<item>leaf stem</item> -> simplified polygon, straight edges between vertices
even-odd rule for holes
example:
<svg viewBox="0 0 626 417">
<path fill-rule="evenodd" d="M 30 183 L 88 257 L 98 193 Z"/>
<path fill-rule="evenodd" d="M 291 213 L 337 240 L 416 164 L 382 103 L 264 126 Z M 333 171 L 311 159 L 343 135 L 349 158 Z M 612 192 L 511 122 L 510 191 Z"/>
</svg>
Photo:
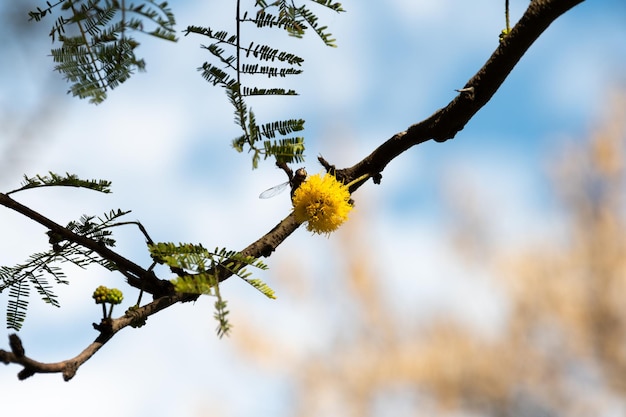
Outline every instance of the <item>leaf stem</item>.
<svg viewBox="0 0 626 417">
<path fill-rule="evenodd" d="M 509 0 L 505 0 L 505 11 L 506 27 L 507 35 L 510 31 L 510 25 L 509 6 Z"/>
</svg>

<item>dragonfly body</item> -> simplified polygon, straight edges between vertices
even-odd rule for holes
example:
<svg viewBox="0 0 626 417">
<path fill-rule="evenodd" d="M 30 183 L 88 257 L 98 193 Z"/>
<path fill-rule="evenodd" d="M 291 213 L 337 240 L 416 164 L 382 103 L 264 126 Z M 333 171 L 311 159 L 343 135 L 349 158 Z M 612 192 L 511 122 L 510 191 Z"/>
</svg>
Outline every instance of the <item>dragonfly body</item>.
<svg viewBox="0 0 626 417">
<path fill-rule="evenodd" d="M 264 199 L 271 198 L 283 192 L 289 185 L 291 188 L 291 195 L 293 198 L 293 194 L 298 187 L 303 183 L 307 176 L 307 171 L 303 168 L 299 168 L 292 177 L 290 175 L 290 180 L 284 183 L 277 185 L 266 190 L 259 195 L 259 198 Z"/>
</svg>

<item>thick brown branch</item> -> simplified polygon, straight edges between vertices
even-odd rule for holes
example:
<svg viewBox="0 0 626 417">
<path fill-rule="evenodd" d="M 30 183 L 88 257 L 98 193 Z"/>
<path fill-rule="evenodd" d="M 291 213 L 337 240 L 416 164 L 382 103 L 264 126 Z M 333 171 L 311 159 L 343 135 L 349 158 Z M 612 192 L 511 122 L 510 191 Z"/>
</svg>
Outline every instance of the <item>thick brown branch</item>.
<svg viewBox="0 0 626 417">
<path fill-rule="evenodd" d="M 11 352 L 0 349 L 0 361 L 6 364 L 14 363 L 24 366 L 18 374 L 18 379 L 23 380 L 37 373 L 62 373 L 64 380 L 67 381 L 74 377 L 79 367 L 87 361 L 119 331 L 128 326 L 141 326 L 148 317 L 185 299 L 185 294 L 175 294 L 175 295 L 161 297 L 146 305 L 133 310 L 128 310 L 125 315 L 116 319 L 105 319 L 99 324 L 94 326 L 100 333 L 97 338 L 75 357 L 60 362 L 48 363 L 40 362 L 26 356 L 22 343 L 19 337 L 15 333 L 9 336 Z"/>
<path fill-rule="evenodd" d="M 292 213 L 285 218 L 265 235 L 245 248 L 241 253 L 246 256 L 261 257 L 269 257 L 274 250 L 292 233 L 301 225 L 294 218 Z"/>
<path fill-rule="evenodd" d="M 23 369 L 18 373 L 18 377 L 21 381 L 37 373 L 63 373 L 64 380 L 68 381 L 74 376 L 78 368 L 99 350 L 110 338 L 110 336 L 105 338 L 101 335 L 77 356 L 73 358 L 63 361 L 54 363 L 46 363 L 37 361 L 25 355 L 24 350 L 20 353 L 13 349 L 11 353 L 0 349 L 0 360 L 6 364 L 13 363 L 22 365 Z M 11 345 L 17 343 L 21 346 L 21 341 L 16 334 L 9 335 Z"/>
<path fill-rule="evenodd" d="M 520 59 L 534 42 L 558 17 L 585 0 L 533 0 L 521 19 L 504 38 L 498 47 L 483 67 L 470 79 L 459 93 L 446 107 L 439 110 L 427 119 L 411 126 L 405 131 L 395 134 L 365 158 L 352 167 L 337 171 L 337 177 L 347 183 L 367 173 L 375 179 L 393 159 L 413 146 L 432 139 L 442 142 L 454 137 L 493 96 Z"/>
</svg>

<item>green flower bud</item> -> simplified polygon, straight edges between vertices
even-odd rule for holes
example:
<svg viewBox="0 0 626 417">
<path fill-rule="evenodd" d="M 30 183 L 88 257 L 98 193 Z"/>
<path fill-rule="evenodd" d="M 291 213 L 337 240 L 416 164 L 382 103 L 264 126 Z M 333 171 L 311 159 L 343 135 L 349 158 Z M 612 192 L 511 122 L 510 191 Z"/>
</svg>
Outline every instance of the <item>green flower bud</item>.
<svg viewBox="0 0 626 417">
<path fill-rule="evenodd" d="M 107 302 L 107 298 L 109 295 L 110 290 L 105 286 L 99 286 L 94 292 L 92 296 L 97 304 L 102 304 L 106 302 Z"/>
<path fill-rule="evenodd" d="M 110 289 L 108 293 L 105 301 L 111 304 L 119 304 L 122 302 L 123 298 L 123 294 L 120 289 L 115 288 L 111 289 Z"/>
</svg>

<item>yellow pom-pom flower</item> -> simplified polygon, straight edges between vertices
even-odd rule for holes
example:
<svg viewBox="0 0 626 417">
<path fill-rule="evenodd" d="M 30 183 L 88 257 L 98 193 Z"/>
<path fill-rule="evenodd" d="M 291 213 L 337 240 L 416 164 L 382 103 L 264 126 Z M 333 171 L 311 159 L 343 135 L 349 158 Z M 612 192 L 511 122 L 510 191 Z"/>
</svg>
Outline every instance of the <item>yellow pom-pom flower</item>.
<svg viewBox="0 0 626 417">
<path fill-rule="evenodd" d="M 350 199 L 350 194 L 347 186 L 341 183 L 332 175 L 326 173 L 323 177 L 319 174 L 311 176 L 295 190 L 292 199 L 295 219 L 300 223 L 307 223 L 307 230 L 319 234 L 329 234 L 335 230 L 344 222 L 348 219 L 348 214 L 353 208 L 349 201 Z"/>
</svg>

